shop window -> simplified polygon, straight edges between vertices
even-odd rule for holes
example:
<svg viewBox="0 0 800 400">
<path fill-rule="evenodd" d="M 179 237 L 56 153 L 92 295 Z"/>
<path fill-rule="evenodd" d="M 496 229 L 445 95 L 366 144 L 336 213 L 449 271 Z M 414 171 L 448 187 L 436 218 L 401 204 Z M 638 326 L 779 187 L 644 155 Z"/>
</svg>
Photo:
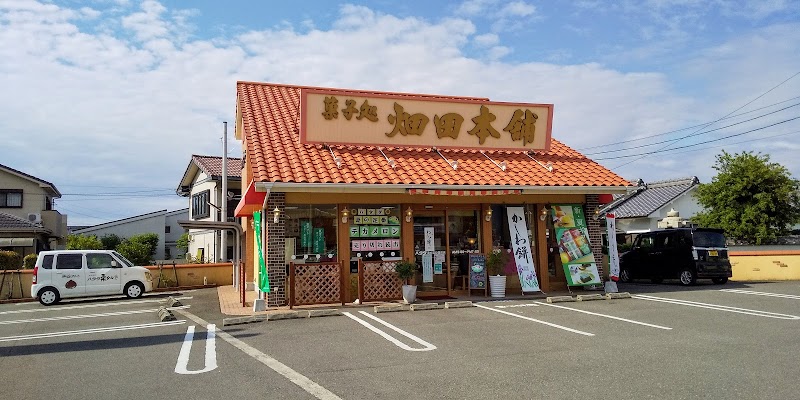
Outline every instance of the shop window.
<svg viewBox="0 0 800 400">
<path fill-rule="evenodd" d="M 22 208 L 22 190 L 0 190 L 0 208 Z"/>
<path fill-rule="evenodd" d="M 360 258 L 365 261 L 389 261 L 401 259 L 401 211 L 399 205 L 351 205 L 351 211 L 352 215 L 349 230 L 351 257 Z"/>
<path fill-rule="evenodd" d="M 210 196 L 210 190 L 205 190 L 197 193 L 192 196 L 192 219 L 196 220 L 199 219 L 208 218 L 210 215 L 210 208 L 209 204 Z"/>
<path fill-rule="evenodd" d="M 457 276 L 468 276 L 469 255 L 481 253 L 480 238 L 480 225 L 478 212 L 473 210 L 454 210 L 448 212 L 450 266 L 452 275 Z"/>
<path fill-rule="evenodd" d="M 290 204 L 285 207 L 286 222 L 285 245 L 287 261 L 298 263 L 323 262 L 337 261 L 337 205 L 294 205 Z"/>
</svg>

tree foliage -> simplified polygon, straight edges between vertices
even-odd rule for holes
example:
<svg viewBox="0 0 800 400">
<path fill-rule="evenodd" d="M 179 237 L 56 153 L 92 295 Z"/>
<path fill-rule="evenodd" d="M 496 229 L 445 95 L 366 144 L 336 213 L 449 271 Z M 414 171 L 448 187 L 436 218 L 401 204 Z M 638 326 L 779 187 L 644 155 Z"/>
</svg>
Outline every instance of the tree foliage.
<svg viewBox="0 0 800 400">
<path fill-rule="evenodd" d="M 185 253 L 187 252 L 189 245 L 189 234 L 187 233 L 183 233 L 180 238 L 176 241 L 176 247 L 181 250 Z"/>
<path fill-rule="evenodd" d="M 147 265 L 151 264 L 152 257 L 155 253 L 159 242 L 159 236 L 155 233 L 147 233 L 145 234 L 135 235 L 123 240 L 117 247 L 117 251 L 136 265 Z"/>
<path fill-rule="evenodd" d="M 67 243 L 66 248 L 69 250 L 98 250 L 103 249 L 103 243 L 94 235 L 86 235 L 86 236 L 78 234 L 79 235 L 69 235 L 67 238 Z"/>
<path fill-rule="evenodd" d="M 756 244 L 769 243 L 778 236 L 786 234 L 792 225 L 800 221 L 800 182 L 792 177 L 786 168 L 777 163 L 770 163 L 768 155 L 754 154 L 750 151 L 732 155 L 724 151 L 721 155 L 717 155 L 714 167 L 718 172 L 711 183 L 700 185 L 696 194 L 698 201 L 706 210 L 694 218 L 701 226 L 723 228 L 728 237 Z"/>
<path fill-rule="evenodd" d="M 103 246 L 103 249 L 108 250 L 116 250 L 117 246 L 123 241 L 118 235 L 114 234 L 106 234 L 100 238 Z"/>
</svg>

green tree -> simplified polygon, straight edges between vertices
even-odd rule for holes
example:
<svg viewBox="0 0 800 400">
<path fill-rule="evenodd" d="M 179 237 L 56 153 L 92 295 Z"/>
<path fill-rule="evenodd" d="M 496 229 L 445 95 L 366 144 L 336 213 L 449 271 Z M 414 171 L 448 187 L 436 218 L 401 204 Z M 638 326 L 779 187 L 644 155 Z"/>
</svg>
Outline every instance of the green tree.
<svg viewBox="0 0 800 400">
<path fill-rule="evenodd" d="M 183 233 L 180 238 L 176 241 L 176 247 L 181 250 L 184 255 L 188 250 L 189 246 L 189 234 L 187 233 Z"/>
<path fill-rule="evenodd" d="M 78 234 L 79 235 L 68 235 L 67 240 L 67 244 L 66 248 L 69 250 L 96 250 L 103 249 L 103 243 L 94 235 L 88 235 L 86 236 Z"/>
<path fill-rule="evenodd" d="M 732 155 L 724 151 L 721 155 L 717 155 L 714 167 L 718 172 L 711 183 L 700 185 L 696 194 L 698 202 L 707 210 L 693 218 L 702 226 L 720 228 L 724 229 L 728 237 L 756 244 L 768 243 L 774 241 L 776 237 L 787 233 L 789 228 L 800 220 L 800 182 L 792 177 L 786 168 L 777 163 L 770 163 L 768 155 L 754 154 L 750 151 Z"/>
<path fill-rule="evenodd" d="M 100 238 L 104 249 L 109 250 L 116 250 L 117 246 L 123 241 L 118 235 L 114 234 L 107 234 Z"/>
<path fill-rule="evenodd" d="M 136 265 L 148 265 L 151 263 L 152 257 L 155 253 L 159 242 L 159 236 L 155 233 L 147 233 L 145 234 L 135 235 L 123 240 L 117 247 L 117 251 Z"/>
</svg>

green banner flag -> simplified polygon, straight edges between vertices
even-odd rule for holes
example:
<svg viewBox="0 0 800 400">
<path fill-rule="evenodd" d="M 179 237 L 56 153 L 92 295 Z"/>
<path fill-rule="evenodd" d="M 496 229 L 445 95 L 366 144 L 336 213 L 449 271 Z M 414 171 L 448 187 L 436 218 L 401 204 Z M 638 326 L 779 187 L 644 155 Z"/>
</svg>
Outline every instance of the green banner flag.
<svg viewBox="0 0 800 400">
<path fill-rule="evenodd" d="M 253 214 L 255 237 L 257 246 L 259 269 L 259 277 L 258 288 L 263 292 L 270 292 L 270 285 L 262 248 L 262 235 L 261 212 L 256 210 Z"/>
</svg>

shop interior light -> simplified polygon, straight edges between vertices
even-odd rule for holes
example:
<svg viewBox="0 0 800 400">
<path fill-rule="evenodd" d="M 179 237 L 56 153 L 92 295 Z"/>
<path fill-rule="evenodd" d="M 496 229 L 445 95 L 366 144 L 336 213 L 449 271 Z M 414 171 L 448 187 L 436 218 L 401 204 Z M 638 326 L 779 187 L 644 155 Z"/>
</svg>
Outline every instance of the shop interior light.
<svg viewBox="0 0 800 400">
<path fill-rule="evenodd" d="M 455 170 L 457 170 L 458 165 L 458 161 L 456 160 L 450 160 L 445 157 L 440 151 L 438 148 L 434 147 L 432 149 L 441 157 Z"/>
<path fill-rule="evenodd" d="M 387 161 L 388 165 L 393 169 L 397 168 L 396 167 L 396 163 L 394 159 L 390 158 L 384 153 L 383 149 L 379 147 L 378 149 L 379 151 L 384 157 Z"/>
<path fill-rule="evenodd" d="M 274 223 L 278 223 L 279 221 L 279 217 L 281 212 L 277 205 L 273 211 L 273 221 Z"/>
<path fill-rule="evenodd" d="M 535 161 L 538 164 L 550 172 L 554 171 L 553 170 L 553 167 L 551 163 L 543 164 L 535 158 L 533 156 L 534 152 L 530 151 L 525 153 L 528 157 Z"/>
<path fill-rule="evenodd" d="M 545 207 L 543 207 L 541 212 L 540 215 L 540 219 L 541 221 L 545 221 L 546 220 L 548 213 L 548 209 L 546 205 Z"/>
<path fill-rule="evenodd" d="M 342 213 L 342 217 L 341 220 L 343 224 L 346 224 L 348 220 L 349 215 L 349 211 L 347 207 L 345 206 L 341 213 Z"/>
<path fill-rule="evenodd" d="M 487 209 L 485 215 L 485 220 L 488 221 L 486 222 L 491 221 L 492 215 L 492 211 L 491 209 Z"/>
<path fill-rule="evenodd" d="M 410 223 L 412 219 L 413 213 L 413 211 L 410 206 L 409 206 L 407 210 L 406 211 L 406 215 L 405 219 L 407 223 Z"/>
<path fill-rule="evenodd" d="M 499 162 L 499 163 L 490 157 L 482 150 L 480 152 L 488 159 L 491 161 L 503 171 L 505 171 L 507 167 L 507 165 L 506 161 L 503 161 Z"/>
</svg>

